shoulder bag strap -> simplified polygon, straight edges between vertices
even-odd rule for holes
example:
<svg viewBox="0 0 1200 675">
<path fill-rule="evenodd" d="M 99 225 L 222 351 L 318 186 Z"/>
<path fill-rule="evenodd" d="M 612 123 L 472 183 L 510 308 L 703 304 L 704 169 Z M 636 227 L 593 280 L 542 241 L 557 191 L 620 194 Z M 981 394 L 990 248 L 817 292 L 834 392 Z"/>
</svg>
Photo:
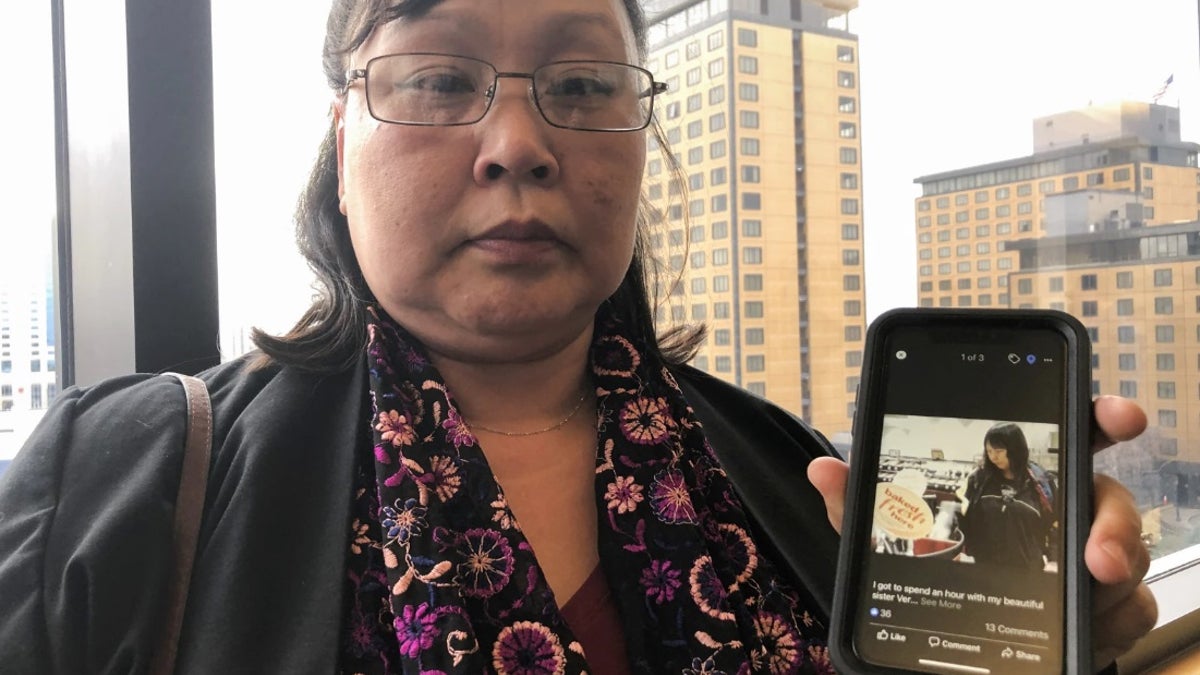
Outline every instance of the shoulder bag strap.
<svg viewBox="0 0 1200 675">
<path fill-rule="evenodd" d="M 185 610 L 206 492 L 212 440 L 212 416 L 211 403 L 205 382 L 197 378 L 177 373 L 169 373 L 179 379 L 185 390 L 188 415 L 183 462 L 177 494 L 172 541 L 172 554 L 173 564 L 168 581 L 167 612 L 160 641 L 156 646 L 149 672 L 153 675 L 170 675 L 174 672 L 180 634 Z"/>
</svg>

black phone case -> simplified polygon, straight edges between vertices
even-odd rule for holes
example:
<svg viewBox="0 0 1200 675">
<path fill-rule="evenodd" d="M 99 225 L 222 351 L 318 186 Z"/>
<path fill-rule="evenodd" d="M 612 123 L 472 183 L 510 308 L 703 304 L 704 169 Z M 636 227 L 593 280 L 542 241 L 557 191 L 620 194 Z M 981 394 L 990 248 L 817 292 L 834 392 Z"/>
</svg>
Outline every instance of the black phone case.
<svg viewBox="0 0 1200 675">
<path fill-rule="evenodd" d="M 1067 343 L 1067 394 L 1066 437 L 1073 440 L 1070 449 L 1064 448 L 1063 484 L 1067 497 L 1064 502 L 1064 555 L 1061 570 L 1065 577 L 1063 675 L 1092 675 L 1090 630 L 1090 577 L 1084 561 L 1084 547 L 1090 527 L 1093 505 L 1091 446 L 1090 342 L 1084 327 L 1073 316 L 1054 310 L 894 309 L 879 316 L 868 328 L 858 404 L 854 420 L 854 432 L 829 639 L 831 657 L 839 673 L 865 675 L 924 672 L 876 666 L 860 660 L 852 643 L 852 624 L 857 613 L 864 561 L 869 552 L 869 538 L 873 515 L 872 505 L 863 503 L 862 495 L 873 494 L 880 457 L 866 455 L 869 448 L 878 447 L 882 417 L 879 409 L 885 393 L 874 384 L 888 355 L 883 353 L 888 332 L 897 326 L 961 325 L 1052 328 L 1062 334 Z"/>
</svg>

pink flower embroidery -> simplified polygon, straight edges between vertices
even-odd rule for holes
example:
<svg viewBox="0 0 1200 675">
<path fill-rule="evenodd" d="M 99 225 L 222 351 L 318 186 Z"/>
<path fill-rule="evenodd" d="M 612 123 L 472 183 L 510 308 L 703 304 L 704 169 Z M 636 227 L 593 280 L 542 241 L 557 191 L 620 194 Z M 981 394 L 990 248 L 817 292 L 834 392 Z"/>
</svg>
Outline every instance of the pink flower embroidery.
<svg viewBox="0 0 1200 675">
<path fill-rule="evenodd" d="M 416 438 L 415 429 L 408 422 L 406 417 L 395 411 L 384 411 L 379 413 L 379 417 L 375 429 L 381 433 L 381 437 L 384 442 L 389 442 L 396 447 L 412 445 Z"/>
<path fill-rule="evenodd" d="M 500 633 L 493 649 L 493 667 L 499 675 L 561 675 L 564 671 L 566 661 L 562 645 L 558 637 L 540 622 L 521 621 L 504 628 Z"/>
<path fill-rule="evenodd" d="M 636 509 L 638 503 L 643 501 L 643 487 L 635 482 L 634 477 L 623 477 L 617 476 L 615 482 L 608 484 L 604 498 L 607 502 L 607 507 L 611 510 L 615 509 L 621 514 L 631 512 Z"/>
<path fill-rule="evenodd" d="M 463 595 L 471 597 L 486 598 L 495 594 L 507 585 L 514 568 L 515 563 L 511 546 L 499 532 L 490 529 L 474 528 L 464 532 L 460 550 L 464 560 L 458 565 L 456 580 Z"/>
<path fill-rule="evenodd" d="M 651 445 L 660 443 L 667 439 L 669 432 L 676 427 L 675 420 L 670 416 L 665 399 L 659 398 L 640 397 L 626 403 L 620 412 L 620 429 L 629 441 L 643 445 Z"/>
<path fill-rule="evenodd" d="M 779 615 L 763 611 L 753 618 L 753 624 L 762 647 L 751 654 L 755 664 L 755 671 L 764 669 L 772 674 L 795 673 L 802 658 L 798 636 L 794 628 Z"/>
<path fill-rule="evenodd" d="M 697 515 L 684 476 L 678 471 L 673 469 L 656 475 L 651 491 L 651 502 L 655 515 L 662 521 L 669 524 L 688 523 L 696 523 Z"/>
<path fill-rule="evenodd" d="M 459 474 L 459 468 L 450 457 L 435 455 L 430 458 L 430 469 L 424 480 L 434 491 L 441 502 L 447 502 L 457 493 L 461 485 L 462 478 Z"/>
</svg>

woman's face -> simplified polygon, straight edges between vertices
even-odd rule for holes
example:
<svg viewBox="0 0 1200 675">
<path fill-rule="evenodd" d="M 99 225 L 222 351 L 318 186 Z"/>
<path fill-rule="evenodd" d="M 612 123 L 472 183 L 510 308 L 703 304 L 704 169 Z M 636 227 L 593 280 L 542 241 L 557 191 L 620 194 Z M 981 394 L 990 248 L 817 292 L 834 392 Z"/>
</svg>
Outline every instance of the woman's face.
<svg viewBox="0 0 1200 675">
<path fill-rule="evenodd" d="M 384 309 L 436 353 L 469 360 L 520 360 L 550 353 L 588 333 L 597 307 L 618 287 L 631 261 L 645 153 L 645 132 L 607 133 L 560 129 L 547 124 L 530 100 L 528 79 L 502 78 L 490 109 L 480 122 L 464 126 L 423 127 L 382 123 L 369 115 L 364 86 L 356 83 L 337 107 L 340 210 L 347 216 L 357 257 L 367 283 Z M 374 56 L 403 52 L 434 52 L 472 57 L 492 63 L 497 70 L 527 73 L 550 61 L 597 60 L 638 63 L 630 21 L 620 0 L 444 0 L 422 17 L 401 19 L 378 28 L 350 58 L 350 68 L 362 68 Z"/>
<path fill-rule="evenodd" d="M 986 453 L 990 461 L 1001 471 L 1007 473 L 1011 471 L 1011 469 L 1006 448 L 993 446 L 990 444 L 985 444 Z"/>
</svg>

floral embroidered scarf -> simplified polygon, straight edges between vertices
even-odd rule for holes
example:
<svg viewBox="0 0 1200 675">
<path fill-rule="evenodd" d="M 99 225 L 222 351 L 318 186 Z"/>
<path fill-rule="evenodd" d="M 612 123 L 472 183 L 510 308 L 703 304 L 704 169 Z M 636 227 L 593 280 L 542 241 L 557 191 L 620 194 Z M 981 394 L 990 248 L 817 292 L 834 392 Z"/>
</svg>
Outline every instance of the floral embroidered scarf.
<svg viewBox="0 0 1200 675">
<path fill-rule="evenodd" d="M 655 362 L 611 320 L 600 319 L 591 350 L 591 372 L 598 400 L 596 478 L 600 559 L 624 623 L 629 661 L 634 672 L 702 674 L 783 673 L 831 673 L 823 630 L 757 549 L 742 507 L 670 371 Z M 375 475 L 383 568 L 367 586 L 380 598 L 379 616 L 391 618 L 398 653 L 381 654 L 385 672 L 547 675 L 587 672 L 586 655 L 567 624 L 476 438 L 457 411 L 453 398 L 417 341 L 375 309 L 368 347 Z M 369 524 L 355 520 L 355 548 L 374 538 L 363 536 Z"/>
</svg>

